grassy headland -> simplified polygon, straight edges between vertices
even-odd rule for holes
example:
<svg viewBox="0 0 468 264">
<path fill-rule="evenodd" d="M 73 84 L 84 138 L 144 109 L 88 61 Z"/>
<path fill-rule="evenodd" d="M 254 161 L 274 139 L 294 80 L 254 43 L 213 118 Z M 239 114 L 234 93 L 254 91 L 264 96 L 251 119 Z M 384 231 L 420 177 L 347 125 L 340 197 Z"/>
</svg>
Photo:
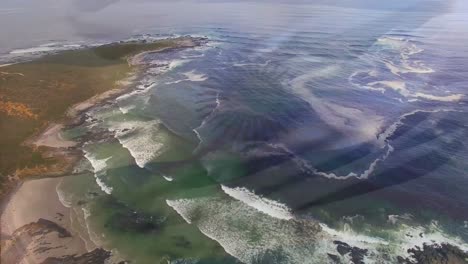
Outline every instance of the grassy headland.
<svg viewBox="0 0 468 264">
<path fill-rule="evenodd" d="M 66 172 L 70 166 L 70 160 L 59 158 L 55 155 L 49 155 L 47 146 L 36 146 L 25 141 L 30 142 L 31 137 L 39 135 L 49 124 L 70 122 L 80 111 L 84 110 L 82 106 L 66 114 L 71 107 L 105 92 L 117 89 L 117 93 L 109 93 L 109 96 L 99 98 L 86 105 L 91 105 L 115 95 L 120 91 L 125 91 L 125 85 L 119 82 L 136 73 L 137 69 L 128 63 L 129 58 L 137 54 L 148 51 L 156 51 L 169 48 L 193 47 L 198 43 L 189 37 L 146 42 L 140 41 L 114 43 L 97 47 L 66 51 L 55 54 L 50 54 L 34 60 L 0 67 L 0 197 L 4 194 L 9 184 L 16 179 L 48 173 Z"/>
</svg>

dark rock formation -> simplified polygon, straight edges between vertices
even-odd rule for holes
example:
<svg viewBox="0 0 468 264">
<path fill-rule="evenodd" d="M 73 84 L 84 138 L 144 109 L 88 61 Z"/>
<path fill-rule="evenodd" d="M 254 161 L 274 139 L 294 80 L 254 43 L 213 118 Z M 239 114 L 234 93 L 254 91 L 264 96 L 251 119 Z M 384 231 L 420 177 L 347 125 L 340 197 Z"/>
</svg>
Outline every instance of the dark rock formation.
<svg viewBox="0 0 468 264">
<path fill-rule="evenodd" d="M 14 264 L 28 257 L 28 263 L 38 263 L 41 261 L 45 264 L 53 264 L 57 263 L 66 264 L 95 264 L 103 263 L 111 254 L 103 249 L 97 249 L 91 252 L 80 255 L 82 252 L 71 251 L 67 250 L 73 237 L 71 233 L 66 229 L 54 222 L 49 220 L 40 218 L 38 221 L 27 224 L 17 229 L 13 233 L 6 241 L 2 241 L 2 250 L 1 252 L 2 262 Z"/>
<path fill-rule="evenodd" d="M 365 264 L 363 260 L 364 258 L 367 254 L 368 250 L 366 249 L 361 249 L 357 247 L 352 247 L 346 243 L 339 241 L 334 241 L 333 243 L 338 246 L 337 247 L 337 251 L 338 251 L 340 255 L 344 256 L 344 255 L 348 254 L 351 256 L 351 260 L 353 264 Z"/>
<path fill-rule="evenodd" d="M 341 263 L 340 258 L 336 255 L 328 253 L 329 254 L 327 254 L 330 259 L 331 260 L 333 264 L 339 264 Z"/>
<path fill-rule="evenodd" d="M 20 237 L 22 232 L 23 233 L 27 233 L 31 236 L 43 235 L 52 232 L 57 232 L 57 233 L 60 238 L 70 237 L 72 236 L 69 231 L 52 221 L 40 218 L 37 222 L 31 223 L 20 228 L 13 233 L 13 237 Z"/>
<path fill-rule="evenodd" d="M 436 244 L 430 245 L 424 244 L 423 248 L 417 247 L 408 250 L 412 257 L 408 258 L 398 257 L 398 262 L 401 264 L 468 264 L 468 252 L 461 251 L 458 247 L 448 244 Z"/>
<path fill-rule="evenodd" d="M 42 264 L 104 264 L 106 259 L 110 257 L 111 253 L 102 249 L 99 248 L 79 256 L 74 255 L 66 256 L 59 258 L 47 258 L 44 262 L 43 260 Z"/>
</svg>

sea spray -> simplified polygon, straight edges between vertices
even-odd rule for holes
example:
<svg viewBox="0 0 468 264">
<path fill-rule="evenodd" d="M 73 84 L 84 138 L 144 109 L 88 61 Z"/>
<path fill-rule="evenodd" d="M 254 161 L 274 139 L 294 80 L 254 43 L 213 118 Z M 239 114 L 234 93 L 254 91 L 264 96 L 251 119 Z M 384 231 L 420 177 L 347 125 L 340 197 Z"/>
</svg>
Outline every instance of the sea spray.
<svg viewBox="0 0 468 264">
<path fill-rule="evenodd" d="M 232 188 L 222 185 L 221 184 L 221 189 L 228 195 L 237 200 L 241 201 L 247 205 L 252 207 L 259 211 L 276 218 L 285 220 L 289 220 L 294 217 L 291 212 L 289 208 L 285 205 L 281 203 L 259 196 L 251 192 L 245 188 Z"/>
</svg>

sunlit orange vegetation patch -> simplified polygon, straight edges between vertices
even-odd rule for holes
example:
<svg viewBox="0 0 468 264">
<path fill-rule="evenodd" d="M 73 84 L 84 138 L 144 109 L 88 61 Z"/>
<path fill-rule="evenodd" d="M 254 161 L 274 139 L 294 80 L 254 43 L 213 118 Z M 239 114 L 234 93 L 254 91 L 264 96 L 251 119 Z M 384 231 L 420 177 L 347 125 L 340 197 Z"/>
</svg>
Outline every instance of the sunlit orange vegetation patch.
<svg viewBox="0 0 468 264">
<path fill-rule="evenodd" d="M 16 169 L 15 173 L 13 174 L 17 177 L 21 179 L 39 175 L 45 174 L 50 171 L 50 167 L 45 165 L 38 165 L 30 168 L 26 167 L 21 169 Z"/>
<path fill-rule="evenodd" d="M 24 119 L 37 119 L 38 115 L 33 112 L 28 106 L 22 103 L 11 102 L 9 101 L 3 102 L 5 101 L 0 101 L 0 112 L 6 113 L 7 115 Z"/>
</svg>

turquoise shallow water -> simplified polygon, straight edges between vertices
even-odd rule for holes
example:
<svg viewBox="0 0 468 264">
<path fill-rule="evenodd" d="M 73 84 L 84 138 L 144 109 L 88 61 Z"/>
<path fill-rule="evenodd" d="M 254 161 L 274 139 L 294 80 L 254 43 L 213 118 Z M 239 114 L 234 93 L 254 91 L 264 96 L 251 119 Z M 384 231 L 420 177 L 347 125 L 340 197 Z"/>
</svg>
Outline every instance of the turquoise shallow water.
<svg viewBox="0 0 468 264">
<path fill-rule="evenodd" d="M 87 132 L 108 136 L 87 143 L 81 167 L 87 176 L 65 179 L 58 189 L 64 201 L 85 216 L 85 228 L 97 244 L 116 250 L 125 258 L 141 263 L 237 263 L 331 263 L 330 253 L 345 263 L 351 262 L 349 255 L 340 255 L 334 240 L 367 250 L 364 263 L 396 263 L 397 256 L 408 256 L 407 249 L 427 243 L 452 243 L 468 251 L 468 207 L 465 187 L 467 183 L 466 113 L 467 9 L 463 2 L 404 3 L 367 7 L 360 1 L 333 4 L 195 3 L 133 3 L 121 1 L 92 11 L 77 11 L 75 24 L 80 40 L 91 42 L 128 39 L 135 32 L 134 38 L 149 39 L 181 34 L 206 35 L 211 40 L 201 48 L 146 55 L 144 61 L 151 66 L 135 84 L 135 91 L 88 113 L 88 121 L 66 134 L 73 137 Z M 133 22 L 123 26 L 108 17 L 116 14 Z M 83 25 L 99 24 L 94 33 Z"/>
</svg>

